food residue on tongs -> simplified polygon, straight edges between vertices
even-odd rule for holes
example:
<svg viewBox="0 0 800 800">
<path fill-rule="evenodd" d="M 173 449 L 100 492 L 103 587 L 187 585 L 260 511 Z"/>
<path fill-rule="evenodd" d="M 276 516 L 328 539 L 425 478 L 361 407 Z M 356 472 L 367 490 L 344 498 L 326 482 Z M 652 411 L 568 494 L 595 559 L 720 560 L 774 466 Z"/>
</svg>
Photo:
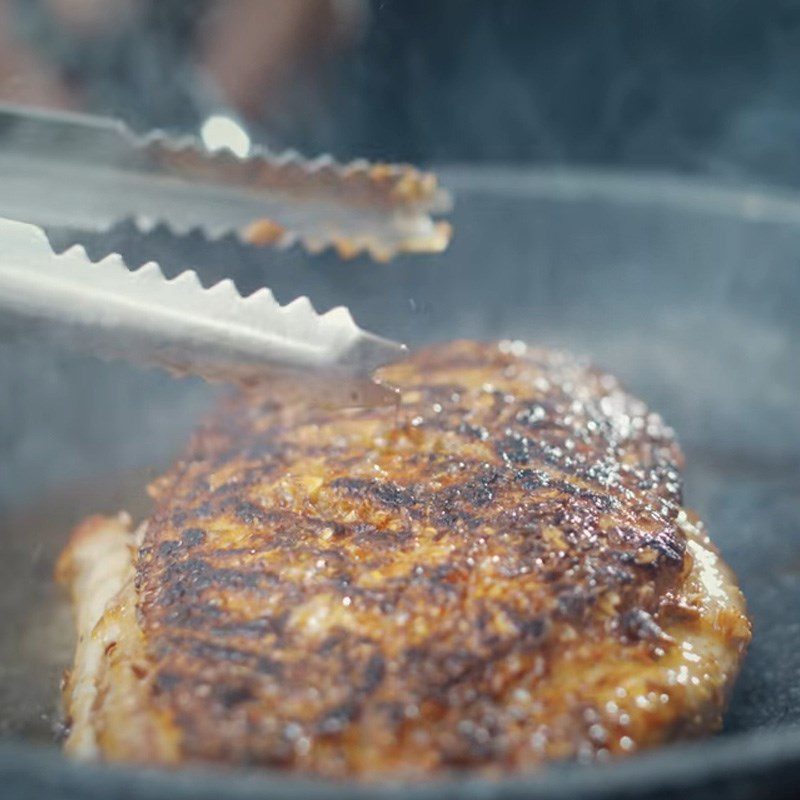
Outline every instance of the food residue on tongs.
<svg viewBox="0 0 800 800">
<path fill-rule="evenodd" d="M 162 223 L 178 234 L 199 228 L 209 239 L 232 233 L 253 244 L 287 247 L 297 243 L 313 254 L 331 246 L 344 259 L 364 252 L 382 262 L 400 253 L 440 252 L 447 246 L 452 232 L 448 223 L 433 217 L 450 209 L 450 198 L 434 174 L 403 164 L 371 163 L 362 159 L 340 164 L 328 155 L 309 159 L 293 151 L 277 153 L 254 147 L 244 156 L 225 149 L 210 151 L 195 136 L 173 138 L 160 131 L 138 135 L 117 120 L 4 106 L 0 105 L 0 176 L 4 189 L 0 201 L 0 216 L 44 225 L 101 231 L 129 218 L 145 231 Z"/>
</svg>

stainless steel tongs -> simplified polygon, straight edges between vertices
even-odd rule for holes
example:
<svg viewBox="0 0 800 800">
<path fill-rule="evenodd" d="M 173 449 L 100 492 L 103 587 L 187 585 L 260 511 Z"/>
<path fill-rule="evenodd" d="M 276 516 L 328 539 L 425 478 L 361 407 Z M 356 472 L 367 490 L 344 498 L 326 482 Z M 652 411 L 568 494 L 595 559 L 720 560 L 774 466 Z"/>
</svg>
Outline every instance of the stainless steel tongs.
<svg viewBox="0 0 800 800">
<path fill-rule="evenodd" d="M 12 211 L 29 223 L 0 218 L 0 310 L 4 326 L 49 337 L 109 357 L 121 357 L 214 381 L 253 382 L 303 376 L 303 384 L 324 378 L 328 402 L 385 402 L 390 391 L 364 381 L 376 367 L 401 357 L 405 347 L 360 329 L 343 306 L 319 315 L 305 296 L 281 307 L 267 288 L 243 299 L 230 279 L 206 289 L 192 270 L 169 281 L 153 261 L 132 272 L 117 253 L 93 263 L 80 245 L 55 254 L 43 229 L 30 222 L 90 227 L 76 195 L 69 201 L 68 172 L 93 207 L 108 205 L 99 227 L 130 216 L 142 227 L 161 220 L 176 230 L 200 226 L 209 234 L 232 230 L 263 238 L 266 225 L 272 244 L 296 241 L 313 250 L 332 245 L 344 256 L 363 250 L 385 258 L 403 250 L 442 249 L 449 234 L 428 216 L 435 194 L 442 200 L 434 179 L 411 168 L 358 164 L 347 167 L 261 153 L 245 159 L 206 152 L 196 143 L 173 143 L 158 133 L 138 139 L 115 123 L 71 117 L 30 116 L 16 110 L 0 109 L 0 213 Z M 89 158 L 81 131 L 94 143 L 94 158 Z M 225 197 L 236 207 L 226 208 Z"/>
</svg>

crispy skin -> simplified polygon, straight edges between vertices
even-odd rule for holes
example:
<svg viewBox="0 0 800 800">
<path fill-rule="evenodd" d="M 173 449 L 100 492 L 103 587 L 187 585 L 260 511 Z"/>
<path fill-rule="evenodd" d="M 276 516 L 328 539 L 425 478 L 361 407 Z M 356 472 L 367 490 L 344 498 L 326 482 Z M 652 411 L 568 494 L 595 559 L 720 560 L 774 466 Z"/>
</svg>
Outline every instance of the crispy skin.
<svg viewBox="0 0 800 800">
<path fill-rule="evenodd" d="M 559 758 L 599 759 L 716 728 L 750 633 L 740 592 L 701 528 L 681 508 L 680 452 L 669 429 L 611 378 L 570 357 L 513 344 L 454 343 L 428 348 L 382 373 L 403 390 L 400 409 L 326 410 L 301 403 L 275 405 L 266 394 L 231 397 L 196 434 L 182 460 L 152 487 L 156 505 L 132 568 L 138 614 L 118 636 L 140 669 L 135 713 L 159 730 L 158 736 L 118 736 L 111 748 L 97 738 L 95 753 L 114 758 L 170 763 L 199 759 L 287 767 L 330 776 L 426 776 L 455 767 L 505 773 Z M 83 713 L 76 727 L 107 731 L 127 725 L 131 710 L 108 709 L 99 693 L 91 714 Z M 104 616 L 131 605 L 123 591 Z M 72 564 L 73 543 L 61 561 Z"/>
</svg>

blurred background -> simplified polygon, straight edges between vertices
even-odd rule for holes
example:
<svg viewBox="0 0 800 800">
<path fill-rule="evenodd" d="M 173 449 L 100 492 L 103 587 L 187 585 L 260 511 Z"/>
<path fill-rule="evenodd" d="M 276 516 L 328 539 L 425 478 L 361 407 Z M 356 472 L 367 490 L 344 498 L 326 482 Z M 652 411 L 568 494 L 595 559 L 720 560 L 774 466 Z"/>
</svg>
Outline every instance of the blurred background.
<svg viewBox="0 0 800 800">
<path fill-rule="evenodd" d="M 291 146 L 310 154 L 327 150 L 342 158 L 358 156 L 426 162 L 496 161 L 629 166 L 796 184 L 800 181 L 800 3 L 789 0 L 606 0 L 590 3 L 580 0 L 205 0 L 0 0 L 0 99 L 116 115 L 140 130 L 158 126 L 177 131 L 202 131 L 235 144 L 242 134 L 278 149 Z"/>
</svg>

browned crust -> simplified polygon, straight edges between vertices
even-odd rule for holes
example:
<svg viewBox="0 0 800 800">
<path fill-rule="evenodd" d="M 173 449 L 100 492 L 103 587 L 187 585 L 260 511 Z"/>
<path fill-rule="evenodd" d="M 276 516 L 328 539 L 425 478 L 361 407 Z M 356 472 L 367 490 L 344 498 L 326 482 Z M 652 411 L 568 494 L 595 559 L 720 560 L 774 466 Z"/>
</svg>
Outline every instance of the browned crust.
<svg viewBox="0 0 800 800">
<path fill-rule="evenodd" d="M 510 343 L 495 345 L 458 342 L 422 351 L 382 376 L 404 390 L 401 408 L 334 412 L 299 404 L 276 407 L 264 396 L 232 397 L 197 434 L 183 459 L 152 488 L 157 503 L 136 562 L 140 660 L 147 661 L 147 712 L 167 727 L 174 749 L 158 760 L 203 759 L 293 767 L 328 775 L 426 774 L 462 766 L 504 771 L 527 768 L 549 758 L 600 758 L 715 728 L 749 634 L 740 595 L 702 533 L 681 513 L 680 452 L 669 429 L 611 378 L 569 357 Z M 706 552 L 725 591 L 715 601 L 705 589 Z M 142 758 L 133 740 L 112 756 Z"/>
</svg>

